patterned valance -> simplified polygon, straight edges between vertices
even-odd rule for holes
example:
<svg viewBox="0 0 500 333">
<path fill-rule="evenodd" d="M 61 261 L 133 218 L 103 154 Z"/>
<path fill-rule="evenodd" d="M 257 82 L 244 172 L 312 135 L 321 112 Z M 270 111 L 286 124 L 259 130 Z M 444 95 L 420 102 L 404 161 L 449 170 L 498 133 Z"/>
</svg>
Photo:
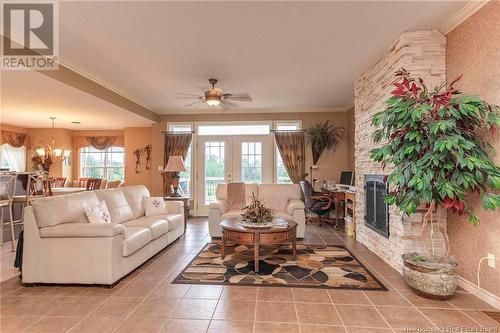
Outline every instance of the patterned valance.
<svg viewBox="0 0 500 333">
<path fill-rule="evenodd" d="M 97 149 L 106 149 L 112 146 L 124 147 L 124 136 L 75 136 L 74 139 L 74 149 L 77 150 L 81 148 L 91 146 Z"/>
<path fill-rule="evenodd" d="M 2 130 L 1 133 L 0 139 L 0 143 L 2 144 L 6 143 L 13 147 L 18 148 L 24 146 L 26 146 L 26 148 L 31 148 L 30 143 L 29 136 L 28 134 L 8 131 Z"/>
</svg>

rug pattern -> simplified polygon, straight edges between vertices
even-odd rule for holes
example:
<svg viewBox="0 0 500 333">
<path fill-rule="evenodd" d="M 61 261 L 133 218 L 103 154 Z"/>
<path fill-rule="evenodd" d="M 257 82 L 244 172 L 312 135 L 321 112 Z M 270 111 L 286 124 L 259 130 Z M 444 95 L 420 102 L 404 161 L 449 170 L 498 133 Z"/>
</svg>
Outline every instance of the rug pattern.
<svg viewBox="0 0 500 333">
<path fill-rule="evenodd" d="M 172 283 L 185 284 L 247 285 L 301 287 L 331 289 L 340 288 L 344 289 L 387 290 L 383 284 L 379 281 L 343 246 L 297 244 L 297 257 L 294 261 L 293 253 L 290 245 L 261 246 L 260 250 L 259 273 L 254 273 L 253 247 L 242 245 L 227 245 L 226 250 L 226 257 L 222 260 L 220 243 L 208 243 L 176 278 Z"/>
</svg>

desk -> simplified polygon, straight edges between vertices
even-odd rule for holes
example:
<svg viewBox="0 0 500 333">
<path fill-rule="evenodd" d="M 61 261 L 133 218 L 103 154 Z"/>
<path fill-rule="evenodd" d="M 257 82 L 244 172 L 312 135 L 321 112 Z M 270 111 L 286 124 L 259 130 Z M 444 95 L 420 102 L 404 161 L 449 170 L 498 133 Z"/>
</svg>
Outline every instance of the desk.
<svg viewBox="0 0 500 333">
<path fill-rule="evenodd" d="M 164 197 L 164 200 L 167 201 L 182 201 L 184 204 L 184 223 L 185 231 L 187 226 L 187 221 L 189 213 L 190 205 L 190 198 L 188 197 Z"/>
<path fill-rule="evenodd" d="M 352 222 L 355 226 L 355 214 L 354 214 L 356 202 L 356 193 L 347 189 L 343 189 L 335 188 L 337 189 L 322 188 L 323 192 L 332 197 L 333 197 L 335 205 L 336 221 L 336 228 L 338 224 L 340 212 L 340 205 L 342 201 L 349 201 L 350 203 L 349 205 L 345 205 L 343 213 L 344 219 L 346 215 L 346 211 L 350 210 L 349 211 Z M 349 236 L 352 236 L 353 232 L 349 232 Z"/>
</svg>

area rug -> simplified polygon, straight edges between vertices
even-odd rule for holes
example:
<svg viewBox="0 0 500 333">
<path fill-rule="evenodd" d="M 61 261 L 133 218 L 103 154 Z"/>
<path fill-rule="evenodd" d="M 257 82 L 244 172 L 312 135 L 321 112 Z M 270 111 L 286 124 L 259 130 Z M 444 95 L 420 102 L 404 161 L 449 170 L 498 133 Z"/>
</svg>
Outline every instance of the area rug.
<svg viewBox="0 0 500 333">
<path fill-rule="evenodd" d="M 226 256 L 223 260 L 220 253 L 221 245 L 216 243 L 208 243 L 177 277 L 172 283 L 181 284 L 202 284 L 225 285 L 303 287 L 312 288 L 335 289 L 387 290 L 384 285 L 345 248 L 337 245 L 315 245 L 297 244 L 297 257 L 294 261 L 293 253 L 290 245 L 261 246 L 260 250 L 259 273 L 254 273 L 253 246 L 230 245 L 226 246 Z"/>
</svg>

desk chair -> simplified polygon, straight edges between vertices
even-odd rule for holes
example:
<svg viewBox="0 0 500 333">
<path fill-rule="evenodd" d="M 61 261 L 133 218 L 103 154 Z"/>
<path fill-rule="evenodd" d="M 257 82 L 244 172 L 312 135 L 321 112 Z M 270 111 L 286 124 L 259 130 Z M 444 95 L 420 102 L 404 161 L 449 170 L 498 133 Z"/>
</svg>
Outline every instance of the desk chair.
<svg viewBox="0 0 500 333">
<path fill-rule="evenodd" d="M 331 197 L 318 192 L 315 192 L 310 182 L 304 180 L 300 182 L 300 186 L 302 190 L 304 197 L 305 202 L 306 210 L 316 215 L 319 226 L 321 226 L 321 221 L 331 222 L 328 218 L 324 217 L 329 215 L 329 213 L 335 209 L 335 205 Z M 307 224 L 307 218 L 306 221 Z"/>
</svg>

